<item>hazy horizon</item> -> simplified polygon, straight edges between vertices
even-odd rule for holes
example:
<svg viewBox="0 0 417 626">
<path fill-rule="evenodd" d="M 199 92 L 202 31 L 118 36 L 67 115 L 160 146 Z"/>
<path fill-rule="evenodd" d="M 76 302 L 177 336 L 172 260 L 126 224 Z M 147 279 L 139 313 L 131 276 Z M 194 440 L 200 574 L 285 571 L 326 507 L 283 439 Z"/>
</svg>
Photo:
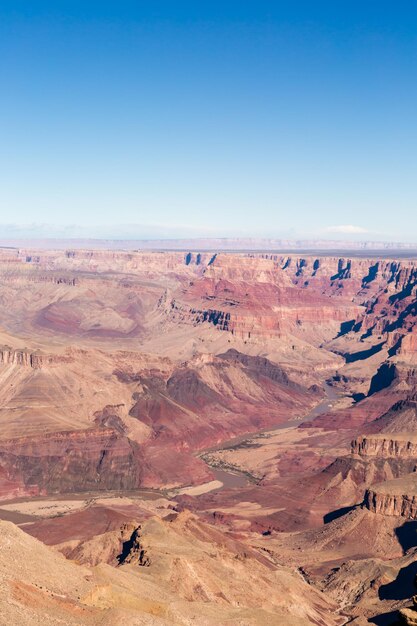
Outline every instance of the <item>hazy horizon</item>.
<svg viewBox="0 0 417 626">
<path fill-rule="evenodd" d="M 300 241 L 305 242 L 351 243 L 353 245 L 383 243 L 389 244 L 408 245 L 417 244 L 417 235 L 401 238 L 381 233 L 364 233 L 350 229 L 348 225 L 326 231 L 321 234 L 316 231 L 298 233 L 293 229 L 269 234 L 239 230 L 228 231 L 211 228 L 166 227 L 162 226 L 134 224 L 120 225 L 105 227 L 98 226 L 94 227 L 70 224 L 0 224 L 0 241 L 9 240 L 81 240 L 122 241 L 127 240 L 136 241 L 223 240 L 221 239 L 241 241 L 248 240 L 259 241 L 266 240 L 296 242 Z"/>
<path fill-rule="evenodd" d="M 291 254 L 310 254 L 325 255 L 334 254 L 373 257 L 382 255 L 386 256 L 405 257 L 415 258 L 417 251 L 417 242 L 405 242 L 376 240 L 328 239 L 287 239 L 283 238 L 231 237 L 158 238 L 154 237 L 142 238 L 118 238 L 112 237 L 104 238 L 80 237 L 76 238 L 66 237 L 23 237 L 6 238 L 0 236 L 0 248 L 6 248 L 34 250 L 63 250 L 67 249 L 90 250 L 156 251 L 209 252 L 260 252 Z"/>
</svg>

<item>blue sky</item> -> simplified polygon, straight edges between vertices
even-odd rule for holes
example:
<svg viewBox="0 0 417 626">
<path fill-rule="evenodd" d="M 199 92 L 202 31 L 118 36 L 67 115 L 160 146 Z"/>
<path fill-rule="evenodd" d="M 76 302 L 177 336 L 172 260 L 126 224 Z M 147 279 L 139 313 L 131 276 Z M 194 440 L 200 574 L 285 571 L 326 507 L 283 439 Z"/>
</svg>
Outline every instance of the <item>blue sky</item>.
<svg viewBox="0 0 417 626">
<path fill-rule="evenodd" d="M 0 1 L 0 236 L 83 236 L 102 237 L 251 236 L 417 240 L 417 5 L 412 1 L 269 2 L 187 1 L 112 2 Z"/>
</svg>

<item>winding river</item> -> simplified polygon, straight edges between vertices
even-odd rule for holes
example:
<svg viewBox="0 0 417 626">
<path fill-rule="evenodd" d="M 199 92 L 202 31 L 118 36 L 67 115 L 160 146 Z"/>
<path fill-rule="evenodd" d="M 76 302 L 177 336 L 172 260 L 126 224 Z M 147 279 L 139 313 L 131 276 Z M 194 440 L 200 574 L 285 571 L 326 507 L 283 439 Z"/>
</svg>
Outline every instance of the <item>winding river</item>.
<svg viewBox="0 0 417 626">
<path fill-rule="evenodd" d="M 226 449 L 240 445 L 253 440 L 261 434 L 273 434 L 280 430 L 288 428 L 297 428 L 300 424 L 312 421 L 318 416 L 329 411 L 332 407 L 334 401 L 340 397 L 333 387 L 326 383 L 323 386 L 325 393 L 325 398 L 317 405 L 305 416 L 300 419 L 292 419 L 287 421 L 272 428 L 265 429 L 249 434 L 248 433 L 223 442 L 215 447 L 208 448 L 198 455 L 200 457 L 208 453 Z M 218 487 L 217 491 L 224 488 L 240 488 L 248 486 L 249 482 L 248 476 L 244 473 L 226 468 L 221 468 L 212 466 L 206 461 L 215 477 L 215 479 L 223 483 L 222 487 Z"/>
<path fill-rule="evenodd" d="M 324 389 L 326 397 L 305 416 L 299 419 L 289 420 L 272 428 L 265 429 L 235 437 L 198 453 L 199 458 L 205 454 L 240 445 L 251 441 L 262 434 L 273 433 L 286 428 L 297 428 L 300 424 L 314 420 L 318 416 L 330 410 L 333 402 L 340 397 L 331 385 L 325 384 Z M 119 496 L 124 496 L 145 499 L 155 499 L 169 495 L 169 491 L 162 489 L 140 489 L 133 491 L 124 491 L 75 493 L 60 495 L 41 496 L 29 498 L 25 497 L 12 499 L 1 504 L 20 503 L 32 501 L 55 501 L 78 500 L 87 501 L 91 499 Z M 226 488 L 240 488 L 247 487 L 250 483 L 249 478 L 245 473 L 225 468 L 214 467 L 208 464 L 216 480 L 221 482 L 223 485 L 211 491 L 217 491 Z M 38 516 L 15 511 L 2 509 L 0 503 L 0 519 L 11 521 L 20 524 L 36 520 Z M 170 493 L 174 495 L 174 491 Z"/>
</svg>

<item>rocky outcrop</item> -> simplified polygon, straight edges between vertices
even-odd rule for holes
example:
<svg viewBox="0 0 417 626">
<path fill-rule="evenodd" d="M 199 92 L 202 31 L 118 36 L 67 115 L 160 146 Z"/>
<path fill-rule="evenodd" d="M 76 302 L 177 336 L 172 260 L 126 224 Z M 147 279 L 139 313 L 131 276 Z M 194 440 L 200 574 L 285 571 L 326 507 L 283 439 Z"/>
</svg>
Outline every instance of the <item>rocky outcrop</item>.
<svg viewBox="0 0 417 626">
<path fill-rule="evenodd" d="M 9 364 L 28 367 L 33 367 L 36 360 L 36 355 L 25 349 L 19 350 L 15 350 L 11 348 L 7 347 L 0 348 L 0 363 L 8 365 Z"/>
<path fill-rule="evenodd" d="M 12 524 L 0 521 L 0 583 L 2 591 L 1 622 L 9 625 L 54 624 L 93 626 L 100 624 L 159 624 L 173 625 L 194 623 L 215 626 L 222 624 L 285 624 L 289 626 L 341 626 L 346 620 L 337 613 L 338 605 L 305 581 L 295 568 L 277 565 L 267 553 L 197 520 L 184 518 L 187 513 L 183 513 L 173 522 L 163 521 L 157 516 L 141 525 L 141 533 L 152 551 L 155 566 L 87 567 L 68 559 Z"/>
<path fill-rule="evenodd" d="M 414 304 L 417 279 L 417 267 L 414 261 L 397 261 L 330 257 L 326 258 L 272 255 L 232 255 L 218 254 L 204 269 L 199 277 L 191 282 L 165 306 L 166 314 L 173 320 L 194 324 L 209 323 L 218 330 L 227 331 L 244 340 L 280 337 L 288 333 L 312 339 L 313 324 L 317 339 L 339 339 L 335 352 L 343 353 L 343 349 L 339 349 L 340 339 L 356 339 L 348 344 L 363 342 L 352 354 L 347 353 L 347 360 L 367 359 L 385 348 L 390 350 L 392 354 L 401 353 L 403 358 L 413 353 L 413 341 L 407 337 L 414 327 L 415 308 Z"/>
<path fill-rule="evenodd" d="M 245 355 L 235 350 L 231 350 L 203 362 L 187 363 L 173 369 L 168 377 L 154 371 L 152 376 L 144 374 L 137 379 L 137 388 L 133 393 L 130 415 L 151 427 L 158 444 L 174 445 L 182 449 L 190 448 L 196 450 L 211 446 L 231 437 L 279 424 L 308 410 L 318 399 L 321 394 L 317 389 L 309 389 L 290 380 L 282 368 L 265 358 Z M 134 376 L 117 371 L 118 379 L 130 384 Z"/>
<path fill-rule="evenodd" d="M 52 366 L 60 364 L 73 362 L 73 357 L 68 354 L 55 354 L 44 354 L 40 352 L 33 352 L 27 349 L 14 349 L 8 346 L 0 347 L 0 364 L 21 366 L 36 369 L 40 369 L 45 366 Z"/>
<path fill-rule="evenodd" d="M 417 438 L 407 434 L 393 434 L 392 436 L 386 435 L 362 436 L 355 439 L 352 443 L 351 450 L 352 454 L 356 454 L 362 457 L 366 457 L 395 458 L 404 459 L 408 458 L 415 459 L 417 465 Z"/>
<path fill-rule="evenodd" d="M 112 429 L 99 428 L 70 432 L 60 432 L 47 435 L 9 440 L 0 442 L 0 464 L 10 479 L 19 480 L 28 487 L 36 488 L 41 492 L 52 493 L 56 492 L 63 493 L 92 490 L 135 489 L 141 484 L 141 464 L 138 446 Z"/>
<path fill-rule="evenodd" d="M 391 516 L 400 516 L 412 519 L 417 515 L 417 440 L 407 434 L 384 435 L 376 434 L 359 436 L 352 441 L 350 455 L 338 457 L 315 477 L 316 481 L 320 477 L 321 484 L 320 489 L 325 496 L 328 502 L 336 502 L 341 506 L 352 506 L 357 503 L 365 492 L 363 503 L 370 511 Z"/>
<path fill-rule="evenodd" d="M 417 595 L 412 597 L 413 607 L 400 609 L 399 613 L 402 625 L 403 624 L 406 626 L 417 626 Z"/>
<path fill-rule="evenodd" d="M 406 476 L 374 485 L 365 492 L 364 505 L 371 511 L 375 513 L 390 516 L 403 517 L 409 519 L 417 519 L 417 473 L 413 473 Z"/>
<path fill-rule="evenodd" d="M 417 495 L 411 496 L 404 494 L 393 494 L 381 493 L 372 489 L 366 491 L 364 502 L 365 506 L 372 512 L 384 515 L 402 517 L 409 519 L 417 519 Z"/>
<path fill-rule="evenodd" d="M 194 317 L 197 324 L 205 322 L 208 322 L 220 330 L 222 330 L 234 332 L 234 327 L 233 320 L 231 323 L 231 314 L 228 312 L 212 309 L 198 311 L 193 309 L 188 312 L 193 317 Z M 172 304 L 175 306 L 175 303 Z"/>
<path fill-rule="evenodd" d="M 132 528 L 132 524 L 125 524 L 121 529 L 121 534 L 122 548 L 120 553 L 117 558 L 119 565 L 128 564 L 136 564 L 143 567 L 149 567 L 151 563 L 151 560 L 148 553 L 143 544 L 143 539 L 141 533 L 141 525 Z"/>
</svg>

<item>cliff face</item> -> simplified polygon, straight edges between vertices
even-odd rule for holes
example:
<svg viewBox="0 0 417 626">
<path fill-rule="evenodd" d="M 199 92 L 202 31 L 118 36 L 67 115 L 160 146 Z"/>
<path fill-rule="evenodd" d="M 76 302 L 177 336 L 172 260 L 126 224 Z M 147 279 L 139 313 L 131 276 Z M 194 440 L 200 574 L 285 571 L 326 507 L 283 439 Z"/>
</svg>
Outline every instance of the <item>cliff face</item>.
<svg viewBox="0 0 417 626">
<path fill-rule="evenodd" d="M 230 350 L 218 356 L 201 356 L 177 365 L 167 359 L 131 352 L 110 352 L 69 349 L 61 355 L 34 355 L 28 351 L 3 349 L 0 375 L 4 384 L 0 391 L 0 492 L 3 498 L 21 488 L 44 492 L 119 489 L 135 489 L 141 486 L 178 485 L 209 480 L 213 477 L 206 465 L 193 455 L 196 451 L 236 436 L 278 424 L 306 413 L 321 397 L 320 391 L 293 382 L 282 368 L 265 358 L 254 357 Z"/>
<path fill-rule="evenodd" d="M 141 484 L 140 458 L 137 447 L 126 438 L 118 435 L 114 430 L 102 428 L 76 432 L 61 432 L 40 437 L 21 438 L 0 442 L 0 458 L 9 475 L 18 478 L 28 488 L 33 487 L 41 492 L 62 493 L 80 490 L 135 489 Z"/>
<path fill-rule="evenodd" d="M 0 363 L 3 364 L 9 365 L 9 364 L 27 367 L 34 367 L 34 354 L 26 350 L 16 350 L 9 348 L 2 348 L 0 351 Z"/>
<path fill-rule="evenodd" d="M 414 355 L 414 327 L 417 269 L 414 261 L 379 261 L 370 259 L 322 258 L 270 255 L 231 255 L 219 254 L 204 269 L 201 275 L 184 287 L 168 304 L 166 311 L 174 320 L 194 324 L 208 323 L 219 330 L 228 331 L 246 340 L 282 336 L 288 333 L 314 341 L 335 340 L 333 348 L 341 353 L 350 352 L 352 344 L 359 346 L 351 357 L 352 361 L 364 359 L 385 347 L 393 355 L 399 353 L 404 359 Z"/>
<path fill-rule="evenodd" d="M 325 342 L 327 347 L 342 355 L 348 354 L 353 361 L 367 359 L 372 351 L 389 350 L 390 355 L 413 361 L 416 350 L 414 330 L 417 269 L 415 261 L 265 254 L 233 254 L 198 252 L 133 252 L 94 250 L 40 251 L 22 250 L 0 252 L 0 270 L 6 284 L 36 282 L 62 289 L 58 301 L 49 301 L 38 314 L 37 324 L 60 331 L 78 332 L 131 334 L 140 330 L 147 315 L 162 315 L 175 325 L 179 323 L 207 326 L 228 332 L 245 340 L 284 338 L 289 334 L 318 346 Z M 108 307 L 92 302 L 90 289 L 92 275 L 96 286 L 100 281 L 108 292 L 107 301 L 114 302 L 112 315 Z M 109 271 L 113 279 L 109 285 Z"/>
<path fill-rule="evenodd" d="M 413 363 L 417 363 L 417 330 L 414 325 L 408 324 L 408 334 L 399 334 L 397 341 L 394 342 L 394 347 L 398 346 L 397 353 L 399 357 L 407 361 L 412 361 Z"/>
<path fill-rule="evenodd" d="M 393 433 L 385 435 L 365 435 L 356 437 L 351 443 L 350 454 L 339 455 L 327 465 L 310 477 L 308 486 L 304 487 L 305 480 L 303 476 L 298 483 L 293 483 L 291 493 L 303 488 L 303 499 L 305 503 L 311 497 L 311 511 L 322 511 L 326 507 L 325 514 L 331 520 L 332 511 L 358 505 L 362 500 L 366 491 L 366 502 L 371 510 L 381 512 L 379 503 L 387 501 L 387 495 L 397 501 L 399 497 L 417 494 L 417 440 L 412 436 Z M 329 433 L 328 440 L 335 435 Z M 310 436 L 317 437 L 316 431 Z M 329 454 L 333 447 L 329 444 Z M 384 491 L 386 484 L 388 491 Z M 322 436 L 321 431 L 318 438 Z"/>
<path fill-rule="evenodd" d="M 380 493 L 371 489 L 366 491 L 364 501 L 365 506 L 371 511 L 378 514 L 390 516 L 403 517 L 409 519 L 417 519 L 417 495 L 397 494 Z"/>
<path fill-rule="evenodd" d="M 56 462 L 56 472 L 65 482 L 65 453 L 71 449 L 69 475 L 84 474 L 89 489 L 97 476 L 114 473 L 114 484 L 110 477 L 96 479 L 104 485 L 133 484 L 147 480 L 159 483 L 177 472 L 179 454 L 187 456 L 191 468 L 193 452 L 241 434 L 279 425 L 291 418 L 301 419 L 319 399 L 322 382 L 331 376 L 346 400 L 308 424 L 312 427 L 368 432 L 360 428 L 381 418 L 395 403 L 407 400 L 415 383 L 414 326 L 417 271 L 415 262 L 351 258 L 266 254 L 220 254 L 205 252 L 134 252 L 94 250 L 38 251 L 25 249 L 0 252 L 0 274 L 3 282 L 0 303 L 0 327 L 5 329 L 4 345 L 14 337 L 30 337 L 27 349 L 0 348 L 0 365 L 3 384 L 0 396 L 0 419 L 3 440 L 30 434 L 39 451 L 41 472 L 37 480 L 34 460 L 36 452 L 28 439 L 13 452 L 11 443 L 1 452 L 12 469 L 8 481 L 52 489 L 59 479 L 45 478 L 50 464 Z M 364 459 L 374 446 L 375 454 L 395 454 L 397 444 L 399 460 L 405 450 L 398 444 L 362 442 L 356 453 Z M 94 417 L 105 406 L 121 406 L 120 413 L 95 424 Z M 63 432 L 66 444 L 35 437 Z M 131 350 L 130 364 L 122 364 L 116 351 Z M 129 440 L 144 444 L 139 456 L 129 448 Z M 112 426 L 113 435 L 98 434 L 94 426 Z M 87 352 L 78 356 L 65 348 L 79 344 Z M 49 354 L 46 345 L 51 339 L 58 354 Z M 161 459 L 160 450 L 169 445 L 170 454 Z M 355 384 L 366 398 L 357 402 Z M 85 429 L 85 438 L 67 434 Z M 154 361 L 144 355 L 159 355 Z M 410 460 L 415 451 L 407 448 Z M 85 467 L 80 464 L 85 450 Z M 103 352 L 92 353 L 99 345 Z"/>
<path fill-rule="evenodd" d="M 276 257 L 269 258 L 228 255 L 216 255 L 216 257 L 199 279 L 189 284 L 171 303 L 170 313 L 177 319 L 197 324 L 208 322 L 220 330 L 226 330 L 244 339 L 281 336 L 290 330 L 302 335 L 310 331 L 312 324 L 323 325 L 324 332 L 337 334 L 338 324 L 359 314 L 361 308 L 349 298 L 340 298 L 335 307 L 329 299 L 329 293 L 339 289 L 329 275 L 338 271 L 338 262 L 328 272 L 324 261 Z M 330 290 L 328 295 L 323 290 L 325 281 Z"/>
<path fill-rule="evenodd" d="M 14 251 L 0 250 L 0 264 L 4 264 L 12 274 L 22 269 L 29 275 L 41 277 L 45 279 L 56 277 L 59 272 L 64 273 L 58 278 L 59 282 L 71 284 L 71 278 L 65 273 L 70 271 L 96 273 L 104 273 L 109 271 L 132 272 L 139 271 L 150 276 L 155 273 L 161 273 L 180 272 L 186 274 L 197 273 L 207 266 L 213 258 L 213 254 L 208 252 L 151 252 L 99 250 L 34 250 L 21 248 Z"/>
<path fill-rule="evenodd" d="M 363 436 L 359 437 L 352 442 L 352 454 L 356 454 L 362 457 L 397 458 L 404 459 L 409 458 L 416 459 L 417 464 L 417 439 L 411 435 L 405 434 L 401 436 L 371 436 Z"/>
<path fill-rule="evenodd" d="M 69 355 L 65 355 L 59 354 L 55 355 L 49 354 L 44 354 L 37 352 L 32 352 L 26 349 L 15 349 L 8 347 L 0 347 L 0 365 L 14 365 L 36 369 L 40 369 L 43 367 L 49 367 L 60 364 L 72 362 L 74 359 Z"/>
<path fill-rule="evenodd" d="M 396 516 L 411 519 L 417 519 L 417 471 L 398 478 L 373 485 L 365 492 L 364 505 L 372 512 L 389 516 Z"/>
</svg>

